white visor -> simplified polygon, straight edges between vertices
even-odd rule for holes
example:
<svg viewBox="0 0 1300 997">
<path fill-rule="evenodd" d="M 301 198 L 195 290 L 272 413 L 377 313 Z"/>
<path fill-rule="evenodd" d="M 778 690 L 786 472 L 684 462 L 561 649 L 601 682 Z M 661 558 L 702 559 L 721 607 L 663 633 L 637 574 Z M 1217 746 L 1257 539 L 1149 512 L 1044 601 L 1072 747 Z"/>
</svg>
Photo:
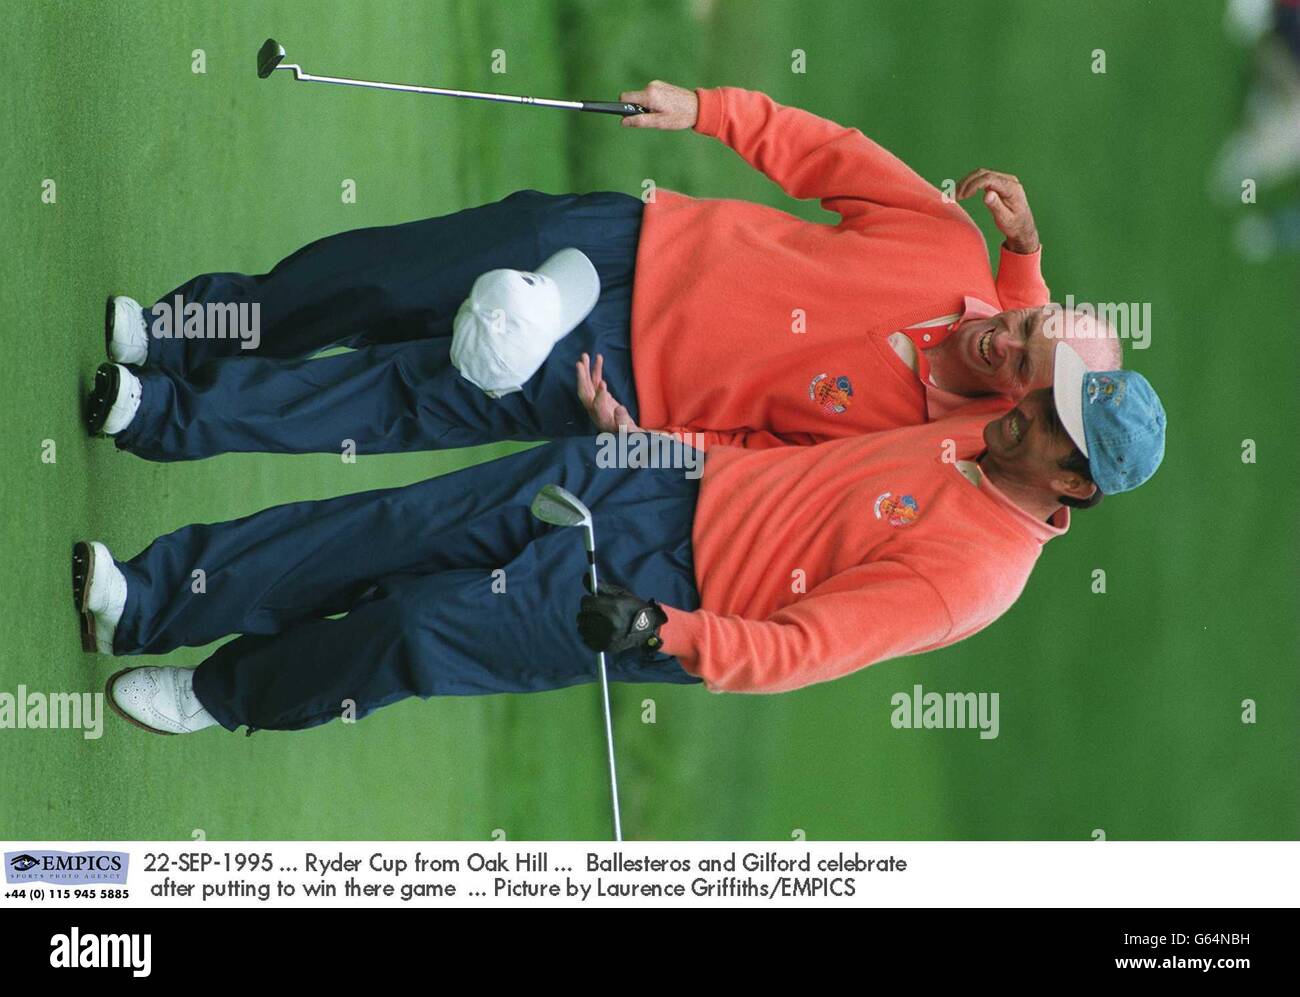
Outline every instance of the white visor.
<svg viewBox="0 0 1300 997">
<path fill-rule="evenodd" d="M 1064 342 L 1058 342 L 1055 350 L 1053 388 L 1054 402 L 1059 420 L 1066 431 L 1085 457 L 1089 457 L 1083 418 L 1083 386 L 1088 367 L 1076 351 Z"/>
</svg>

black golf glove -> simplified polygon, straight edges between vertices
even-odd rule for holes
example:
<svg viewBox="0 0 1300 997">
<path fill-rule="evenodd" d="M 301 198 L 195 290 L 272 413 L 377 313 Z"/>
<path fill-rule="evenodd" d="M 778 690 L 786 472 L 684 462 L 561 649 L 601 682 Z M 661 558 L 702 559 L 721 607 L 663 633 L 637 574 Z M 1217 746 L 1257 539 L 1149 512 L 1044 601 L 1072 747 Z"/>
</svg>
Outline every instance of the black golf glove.
<svg viewBox="0 0 1300 997">
<path fill-rule="evenodd" d="M 648 653 L 658 650 L 662 643 L 658 630 L 667 620 L 666 614 L 656 602 L 643 600 L 626 589 L 616 585 L 601 583 L 596 594 L 583 596 L 577 620 L 579 632 L 584 643 L 593 650 L 615 654 L 630 649 L 639 648 Z M 589 588 L 589 579 L 584 575 L 584 587 Z"/>
</svg>

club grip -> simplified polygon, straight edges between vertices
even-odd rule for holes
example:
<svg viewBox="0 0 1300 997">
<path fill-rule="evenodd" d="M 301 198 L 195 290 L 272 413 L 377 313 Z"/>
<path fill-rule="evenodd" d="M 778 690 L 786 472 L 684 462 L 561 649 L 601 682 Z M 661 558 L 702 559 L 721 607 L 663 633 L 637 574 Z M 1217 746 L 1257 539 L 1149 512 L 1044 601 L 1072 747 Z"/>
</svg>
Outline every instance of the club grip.
<svg viewBox="0 0 1300 997">
<path fill-rule="evenodd" d="M 582 111 L 612 114 L 624 117 L 648 113 L 650 109 L 636 103 L 618 102 L 582 101 Z"/>
</svg>

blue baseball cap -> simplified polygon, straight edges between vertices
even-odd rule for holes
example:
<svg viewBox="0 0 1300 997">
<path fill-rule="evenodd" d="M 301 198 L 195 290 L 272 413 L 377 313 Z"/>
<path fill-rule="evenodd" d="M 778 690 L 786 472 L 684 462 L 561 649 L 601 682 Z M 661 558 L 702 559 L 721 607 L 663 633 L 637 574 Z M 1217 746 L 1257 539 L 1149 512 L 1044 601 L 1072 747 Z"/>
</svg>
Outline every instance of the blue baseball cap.
<svg viewBox="0 0 1300 997">
<path fill-rule="evenodd" d="M 1164 457 L 1166 418 L 1162 404 L 1148 380 L 1137 372 L 1124 370 L 1092 371 L 1067 343 L 1057 343 L 1053 391 L 1058 417 L 1069 435 L 1088 460 L 1092 478 L 1102 493 L 1113 494 L 1131 490 L 1146 482 L 1156 471 Z"/>
</svg>

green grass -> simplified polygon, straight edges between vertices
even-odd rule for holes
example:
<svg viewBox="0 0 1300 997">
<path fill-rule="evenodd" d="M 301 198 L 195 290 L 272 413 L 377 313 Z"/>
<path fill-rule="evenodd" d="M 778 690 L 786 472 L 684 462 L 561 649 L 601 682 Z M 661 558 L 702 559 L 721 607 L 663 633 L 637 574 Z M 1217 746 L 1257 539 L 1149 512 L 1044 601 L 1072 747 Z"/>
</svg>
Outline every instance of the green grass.
<svg viewBox="0 0 1300 997">
<path fill-rule="evenodd" d="M 0 287 L 5 333 L 1 691 L 100 689 L 111 664 L 80 653 L 68 590 L 66 554 L 73 539 L 96 536 L 125 556 L 185 522 L 227 519 L 276 503 L 409 482 L 489 456 L 491 451 L 339 459 L 237 455 L 169 467 L 142 462 L 80 432 L 78 395 L 99 359 L 102 295 L 114 289 L 149 298 L 204 270 L 262 271 L 301 244 L 332 231 L 441 214 L 525 188 L 640 191 L 643 178 L 695 195 L 756 198 L 817 220 L 816 205 L 795 205 L 721 146 L 696 136 L 621 131 L 611 119 L 303 86 L 253 77 L 253 52 L 270 33 L 313 70 L 540 94 L 605 97 L 657 77 L 688 85 L 744 85 L 868 131 L 936 183 L 980 165 L 1013 170 L 1025 180 L 1044 239 L 1046 275 L 1058 296 L 1153 302 L 1153 347 L 1128 358 L 1159 386 L 1170 414 L 1169 459 L 1150 486 L 1079 516 L 1070 536 L 1049 546 L 1024 597 L 1000 623 L 960 646 L 782 697 L 713 697 L 696 688 L 624 687 L 615 692 L 626 827 L 633 838 L 788 838 L 796 827 L 812 838 L 1089 838 L 1295 838 L 1297 832 L 1297 658 L 1295 258 L 1248 266 L 1231 254 L 1229 234 L 1241 211 L 1208 204 L 1204 175 L 1239 111 L 1250 59 L 1221 38 L 1218 4 L 745 2 L 161 3 L 157 1 L 11 5 L 0 72 L 6 95 L 0 180 L 8 255 Z M 98 742 L 68 731 L 0 731 L 0 838 L 315 838 L 557 838 L 607 835 L 599 692 L 591 687 L 543 695 L 401 703 L 353 727 L 340 724 L 292 735 L 152 737 L 109 719 Z M 927 689 L 1000 692 L 1002 736 L 892 730 L 889 697 L 917 681 Z M 1094 568 L 1108 571 L 1108 595 L 1089 593 Z M 1241 464 L 1242 439 L 1257 440 L 1259 463 Z M 1240 702 L 1258 701 L 1259 723 L 1242 725 Z M 1089 72 L 1092 49 L 1107 50 L 1107 74 Z M 342 180 L 357 181 L 358 204 L 340 203 Z M 806 75 L 788 71 L 794 48 L 808 53 Z M 493 49 L 506 50 L 508 74 L 489 72 Z M 191 73 L 192 50 L 206 52 L 207 74 Z M 57 182 L 56 204 L 39 200 L 45 178 Z M 658 723 L 641 723 L 642 701 L 653 698 Z M 57 464 L 41 463 L 43 440 L 56 442 Z M 167 660 L 196 665 L 204 652 L 192 649 Z"/>
</svg>

